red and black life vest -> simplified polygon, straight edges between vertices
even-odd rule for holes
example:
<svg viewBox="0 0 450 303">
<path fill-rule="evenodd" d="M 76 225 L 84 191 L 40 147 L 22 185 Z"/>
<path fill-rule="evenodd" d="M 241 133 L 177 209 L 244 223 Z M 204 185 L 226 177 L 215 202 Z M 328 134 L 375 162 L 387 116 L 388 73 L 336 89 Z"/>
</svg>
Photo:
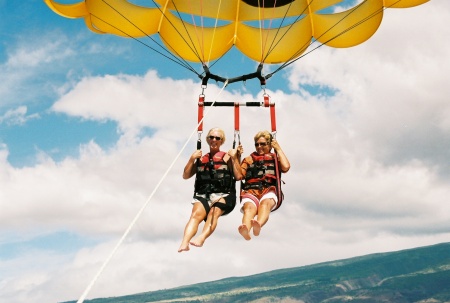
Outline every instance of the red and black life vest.
<svg viewBox="0 0 450 303">
<path fill-rule="evenodd" d="M 276 186 L 278 176 L 276 164 L 276 158 L 275 154 L 270 153 L 268 154 L 260 155 L 255 152 L 251 154 L 252 163 L 249 163 L 246 173 L 245 179 L 245 183 L 243 189 L 262 189 L 271 186 Z"/>
<path fill-rule="evenodd" d="M 241 185 L 243 190 L 253 189 L 257 189 L 262 190 L 269 187 L 274 186 L 276 190 L 276 194 L 278 198 L 278 202 L 275 210 L 280 206 L 284 197 L 281 187 L 281 172 L 278 167 L 278 159 L 276 153 L 271 153 L 260 155 L 255 152 L 254 151 L 251 155 L 252 162 L 247 161 L 248 165 L 246 173 L 245 180 Z"/>
<path fill-rule="evenodd" d="M 228 193 L 235 190 L 235 183 L 234 177 L 227 164 L 223 159 L 226 153 L 222 151 L 219 151 L 211 158 L 209 153 L 205 155 L 198 161 L 195 185 L 195 192 L 199 194 L 224 193 Z"/>
</svg>

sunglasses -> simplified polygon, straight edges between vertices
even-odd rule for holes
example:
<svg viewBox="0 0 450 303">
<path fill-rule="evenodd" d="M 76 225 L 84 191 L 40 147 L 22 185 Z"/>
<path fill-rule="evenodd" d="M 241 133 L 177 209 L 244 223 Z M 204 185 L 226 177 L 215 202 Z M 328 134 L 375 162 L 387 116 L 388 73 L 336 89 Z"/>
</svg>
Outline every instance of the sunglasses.
<svg viewBox="0 0 450 303">
<path fill-rule="evenodd" d="M 263 147 L 267 145 L 267 143 L 265 142 L 261 143 L 255 143 L 255 147 L 262 146 L 263 146 Z"/>
<path fill-rule="evenodd" d="M 223 138 L 216 136 L 211 136 L 207 137 L 211 140 L 215 140 L 214 139 L 217 141 L 219 141 Z"/>
</svg>

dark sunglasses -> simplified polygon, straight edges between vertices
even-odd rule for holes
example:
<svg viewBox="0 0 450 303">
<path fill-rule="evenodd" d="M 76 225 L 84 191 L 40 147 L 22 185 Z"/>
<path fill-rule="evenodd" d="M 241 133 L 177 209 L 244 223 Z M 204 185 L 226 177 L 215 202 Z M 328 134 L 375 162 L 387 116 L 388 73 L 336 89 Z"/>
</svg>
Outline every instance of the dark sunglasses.
<svg viewBox="0 0 450 303">
<path fill-rule="evenodd" d="M 263 146 L 263 147 L 267 145 L 267 143 L 265 142 L 261 143 L 255 143 L 255 147 L 262 146 Z"/>
<path fill-rule="evenodd" d="M 208 137 L 210 140 L 214 140 L 214 139 L 218 141 L 222 140 L 221 139 L 221 137 L 215 136 L 210 136 Z"/>
</svg>

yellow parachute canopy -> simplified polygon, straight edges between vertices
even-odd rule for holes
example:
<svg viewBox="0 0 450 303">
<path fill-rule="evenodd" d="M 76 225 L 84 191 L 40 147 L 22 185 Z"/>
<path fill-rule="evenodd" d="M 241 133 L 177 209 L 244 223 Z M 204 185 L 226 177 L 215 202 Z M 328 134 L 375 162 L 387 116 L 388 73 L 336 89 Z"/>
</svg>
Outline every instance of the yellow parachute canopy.
<svg viewBox="0 0 450 303">
<path fill-rule="evenodd" d="M 158 34 L 165 45 L 173 54 L 188 61 L 206 63 L 223 56 L 233 45 L 248 57 L 258 62 L 271 64 L 291 61 L 300 56 L 314 40 L 332 47 L 343 48 L 357 45 L 369 39 L 377 30 L 382 20 L 384 8 L 404 8 L 417 6 L 430 0 L 365 0 L 347 10 L 328 14 L 319 12 L 342 2 L 341 0 L 205 0 L 154 0 L 155 7 L 145 7 L 136 5 L 124 0 L 87 0 L 74 4 L 62 4 L 52 0 L 44 0 L 47 5 L 58 14 L 68 18 L 84 18 L 86 25 L 95 33 L 107 33 L 127 37 L 138 38 Z M 207 19 L 214 22 L 213 26 L 206 26 L 203 21 Z M 277 21 L 280 25 L 274 26 Z"/>
</svg>

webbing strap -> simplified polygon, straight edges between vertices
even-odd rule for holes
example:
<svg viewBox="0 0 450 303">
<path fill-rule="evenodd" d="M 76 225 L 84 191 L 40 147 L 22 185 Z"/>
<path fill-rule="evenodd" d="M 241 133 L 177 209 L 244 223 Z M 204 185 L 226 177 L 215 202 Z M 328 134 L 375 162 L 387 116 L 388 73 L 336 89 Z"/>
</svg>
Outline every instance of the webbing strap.
<svg viewBox="0 0 450 303">
<path fill-rule="evenodd" d="M 277 129 L 276 128 L 276 120 L 275 109 L 275 105 L 273 102 L 270 106 L 271 123 L 272 129 L 272 133 L 276 133 Z"/>
<path fill-rule="evenodd" d="M 200 150 L 201 148 L 201 135 L 203 131 L 203 127 L 204 109 L 204 102 L 205 96 L 204 94 L 200 94 L 199 96 L 198 107 L 198 126 L 197 131 L 198 135 L 197 144 L 197 150 Z M 198 162 L 197 160 L 197 164 L 198 166 Z"/>
<path fill-rule="evenodd" d="M 203 130 L 203 123 L 204 107 L 204 103 L 205 95 L 201 94 L 200 96 L 199 94 L 198 109 L 198 132 L 202 132 Z"/>
<path fill-rule="evenodd" d="M 235 131 L 240 131 L 240 107 L 239 102 L 235 102 L 234 105 L 235 124 Z"/>
<path fill-rule="evenodd" d="M 274 102 L 270 102 L 270 98 L 268 94 L 264 94 L 264 106 L 266 107 L 270 107 L 270 113 L 271 123 L 272 133 L 276 133 L 276 117 L 275 108 L 275 104 Z"/>
<path fill-rule="evenodd" d="M 279 169 L 278 156 L 276 152 L 274 152 L 275 167 L 275 171 L 277 178 L 276 183 L 277 181 L 277 195 L 278 201 L 276 207 L 271 211 L 274 211 L 278 209 L 281 205 L 283 201 L 283 195 L 281 187 L 281 172 Z"/>
<path fill-rule="evenodd" d="M 205 102 L 205 97 L 202 93 L 199 97 L 198 108 L 198 125 L 199 141 L 200 139 L 200 135 L 203 131 L 203 116 L 204 106 L 234 106 L 235 126 L 235 138 L 233 144 L 233 148 L 235 148 L 236 140 L 236 135 L 239 139 L 240 144 L 240 106 L 259 106 L 270 107 L 270 114 L 272 135 L 275 136 L 276 134 L 276 120 L 275 103 L 270 101 L 270 96 L 266 92 L 263 96 L 264 98 L 264 102 L 241 102 L 237 101 L 233 103 L 234 102 Z"/>
<path fill-rule="evenodd" d="M 236 148 L 236 136 L 238 140 L 238 144 L 240 144 L 240 104 L 239 102 L 235 102 L 234 105 L 234 114 L 235 128 L 233 145 L 233 149 Z"/>
</svg>

